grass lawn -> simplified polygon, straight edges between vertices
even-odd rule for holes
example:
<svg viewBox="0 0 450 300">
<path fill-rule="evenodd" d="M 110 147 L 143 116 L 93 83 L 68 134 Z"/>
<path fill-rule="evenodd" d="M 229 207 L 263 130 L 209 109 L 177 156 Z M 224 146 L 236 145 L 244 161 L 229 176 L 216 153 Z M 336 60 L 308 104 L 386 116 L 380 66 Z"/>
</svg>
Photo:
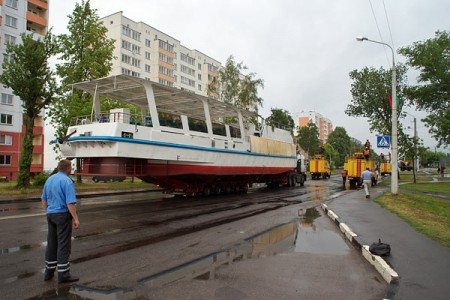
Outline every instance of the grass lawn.
<svg viewBox="0 0 450 300">
<path fill-rule="evenodd" d="M 143 182 L 140 179 L 134 178 L 134 182 L 131 182 L 131 178 L 127 178 L 124 182 L 99 183 L 94 183 L 90 181 L 79 184 L 75 182 L 75 188 L 77 192 L 82 191 L 108 190 L 122 189 L 141 188 L 146 189 L 155 187 L 154 185 Z M 0 195 L 21 195 L 41 193 L 43 186 L 33 187 L 33 186 L 28 189 L 15 189 L 16 181 L 9 181 L 0 183 Z"/>
<path fill-rule="evenodd" d="M 446 247 L 450 247 L 450 200 L 439 198 L 423 194 L 416 194 L 401 191 L 395 198 L 389 192 L 374 200 L 383 207 L 398 215 L 419 232 L 424 234 L 434 240 L 440 243 Z M 430 190 L 420 190 L 425 191 L 433 192 L 437 186 L 434 184 L 416 184 L 415 187 L 424 185 L 423 188 L 429 186 Z M 442 189 L 446 191 L 445 187 L 442 184 Z"/>
<path fill-rule="evenodd" d="M 419 183 L 415 184 L 411 183 L 405 184 L 400 186 L 400 189 L 411 190 L 433 194 L 433 193 L 450 195 L 450 184 L 447 182 L 436 182 L 434 183 Z"/>
</svg>

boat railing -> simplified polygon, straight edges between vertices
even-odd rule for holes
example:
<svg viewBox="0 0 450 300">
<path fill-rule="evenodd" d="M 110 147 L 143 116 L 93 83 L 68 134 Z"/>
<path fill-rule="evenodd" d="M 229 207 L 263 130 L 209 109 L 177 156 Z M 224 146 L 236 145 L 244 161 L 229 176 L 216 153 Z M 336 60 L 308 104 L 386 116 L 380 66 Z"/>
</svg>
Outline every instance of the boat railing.
<svg viewBox="0 0 450 300">
<path fill-rule="evenodd" d="M 95 115 L 87 115 L 74 117 L 71 121 L 70 126 L 75 126 L 91 124 L 96 123 L 126 123 L 130 124 L 143 126 L 152 127 L 152 122 L 150 116 L 143 116 L 140 114 L 133 114 L 121 112 L 114 112 L 104 111 L 100 113 Z"/>
</svg>

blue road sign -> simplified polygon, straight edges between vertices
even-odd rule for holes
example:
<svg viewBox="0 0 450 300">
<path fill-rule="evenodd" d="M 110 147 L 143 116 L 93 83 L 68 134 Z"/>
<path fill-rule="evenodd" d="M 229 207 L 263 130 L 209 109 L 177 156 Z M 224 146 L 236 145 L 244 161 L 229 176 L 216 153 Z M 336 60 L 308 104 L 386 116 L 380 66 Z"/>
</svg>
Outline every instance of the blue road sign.
<svg viewBox="0 0 450 300">
<path fill-rule="evenodd" d="M 390 148 L 390 136 L 377 136 L 377 147 L 380 148 Z"/>
</svg>

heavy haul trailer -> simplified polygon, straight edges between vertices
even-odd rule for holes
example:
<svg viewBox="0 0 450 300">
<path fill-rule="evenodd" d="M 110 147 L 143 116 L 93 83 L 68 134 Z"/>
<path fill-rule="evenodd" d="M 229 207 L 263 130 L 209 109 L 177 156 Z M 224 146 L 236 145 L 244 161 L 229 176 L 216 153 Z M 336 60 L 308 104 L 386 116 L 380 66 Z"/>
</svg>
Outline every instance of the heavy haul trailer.
<svg viewBox="0 0 450 300">
<path fill-rule="evenodd" d="M 347 170 L 347 174 L 349 183 L 351 188 L 359 187 L 362 183 L 361 176 L 362 172 L 368 167 L 372 172 L 375 171 L 375 162 L 372 160 L 366 160 L 362 152 L 358 152 L 346 158 L 344 165 L 344 169 Z"/>
<path fill-rule="evenodd" d="M 329 163 L 325 158 L 325 156 L 323 155 L 317 154 L 319 155 L 314 155 L 312 160 L 310 160 L 309 169 L 311 176 L 312 180 L 317 179 L 323 178 L 324 179 L 330 178 L 331 174 Z"/>
<path fill-rule="evenodd" d="M 146 182 L 154 184 L 168 192 L 194 195 L 201 194 L 205 195 L 236 192 L 245 192 L 255 183 L 265 183 L 270 186 L 278 185 L 293 186 L 297 184 L 303 185 L 307 177 L 303 158 L 298 156 L 291 132 L 265 125 L 259 130 L 248 120 L 257 117 L 257 113 L 240 109 L 213 99 L 150 81 L 124 75 L 118 75 L 74 84 L 73 88 L 87 92 L 93 96 L 93 105 L 91 115 L 74 118 L 65 137 L 60 139 L 60 148 L 63 156 L 69 159 L 77 158 L 81 160 L 81 169 L 79 174 L 83 176 L 111 175 L 118 176 L 135 176 Z M 112 109 L 108 111 L 100 111 L 100 96 L 116 100 L 140 108 L 141 114 L 131 114 L 129 108 Z"/>
</svg>

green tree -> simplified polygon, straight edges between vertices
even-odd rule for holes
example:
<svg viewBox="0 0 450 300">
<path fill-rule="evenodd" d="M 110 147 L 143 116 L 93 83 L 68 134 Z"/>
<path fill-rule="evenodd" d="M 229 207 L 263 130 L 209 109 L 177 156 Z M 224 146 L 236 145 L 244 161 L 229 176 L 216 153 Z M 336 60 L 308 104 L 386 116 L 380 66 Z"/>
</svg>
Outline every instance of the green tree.
<svg viewBox="0 0 450 300">
<path fill-rule="evenodd" d="M 429 129 L 429 131 L 438 142 L 438 146 L 450 144 L 450 36 L 448 31 L 437 31 L 434 38 L 421 42 L 416 42 L 411 46 L 400 48 L 398 52 L 407 58 L 406 64 L 421 72 L 417 79 L 418 85 L 409 87 L 405 90 L 405 94 L 411 99 L 418 109 L 426 111 L 430 113 L 427 117 L 422 120 Z"/>
<path fill-rule="evenodd" d="M 225 67 L 219 70 L 219 78 L 212 81 L 208 86 L 208 93 L 218 95 L 219 100 L 236 106 L 245 109 L 253 109 L 257 111 L 257 107 L 263 105 L 263 99 L 258 96 L 258 88 L 264 88 L 264 80 L 255 78 L 256 74 L 254 73 L 250 73 L 246 75 L 242 74 L 248 69 L 243 62 L 236 63 L 233 56 L 231 54 L 226 62 Z"/>
<path fill-rule="evenodd" d="M 76 116 L 86 115 L 90 115 L 92 108 L 92 101 L 91 97 L 78 90 L 71 91 L 71 84 L 107 76 L 111 70 L 112 64 L 114 45 L 113 47 L 114 40 L 106 38 L 107 28 L 100 22 L 96 10 L 91 8 L 89 0 L 86 1 L 82 0 L 80 5 L 77 3 L 73 12 L 69 16 L 69 22 L 68 26 L 69 34 L 63 34 L 58 37 L 58 41 L 60 58 L 63 62 L 57 65 L 57 74 L 61 77 L 62 94 L 53 102 L 48 114 L 51 119 L 52 123 L 56 128 L 57 136 L 64 136 L 72 118 Z"/>
<path fill-rule="evenodd" d="M 69 22 L 68 26 L 69 34 L 63 34 L 58 37 L 59 53 L 61 54 L 60 58 L 63 62 L 57 65 L 57 73 L 61 79 L 62 94 L 52 104 L 48 113 L 52 123 L 56 129 L 56 135 L 59 137 L 64 137 L 73 117 L 86 115 L 90 115 L 92 110 L 92 100 L 90 96 L 80 90 L 71 90 L 71 84 L 107 76 L 111 69 L 113 56 L 114 45 L 114 40 L 107 38 L 107 28 L 100 22 L 96 10 L 91 8 L 89 0 L 86 1 L 82 0 L 80 4 L 76 3 L 74 11 L 69 16 Z M 77 169 L 79 172 L 80 166 L 80 160 L 77 158 Z M 79 175 L 76 180 L 81 183 L 81 178 Z"/>
<path fill-rule="evenodd" d="M 265 121 L 266 124 L 275 127 L 291 131 L 295 128 L 295 123 L 288 111 L 282 109 L 276 108 L 271 108 L 271 114 Z"/>
<path fill-rule="evenodd" d="M 421 148 L 420 150 L 419 148 L 419 155 L 422 166 L 427 167 L 437 167 L 439 163 L 440 159 L 446 157 L 446 154 L 442 152 L 437 152 L 426 149 Z"/>
<path fill-rule="evenodd" d="M 383 68 L 378 69 L 365 67 L 361 71 L 355 70 L 350 73 L 350 77 L 353 81 L 351 85 L 351 91 L 353 98 L 351 104 L 348 105 L 345 113 L 350 116 L 367 118 L 370 132 L 376 132 L 382 135 L 391 135 L 392 127 L 392 109 L 388 100 L 388 95 L 391 95 L 392 81 L 392 72 Z M 404 118 L 405 114 L 401 112 L 403 108 L 411 104 L 404 94 L 406 86 L 406 75 L 407 67 L 399 64 L 396 68 L 397 89 L 397 109 L 398 119 Z M 406 138 L 403 128 L 398 122 L 398 139 L 411 144 L 412 140 Z M 399 154 L 404 155 L 403 150 L 411 145 L 402 145 L 399 141 Z"/>
<path fill-rule="evenodd" d="M 331 145 L 332 144 L 327 143 L 324 145 L 325 151 L 325 159 L 329 161 L 330 163 L 330 167 L 331 169 L 335 169 L 337 165 L 338 162 L 339 164 L 340 156 L 339 152 Z"/>
<path fill-rule="evenodd" d="M 343 165 L 345 160 L 345 156 L 348 155 L 352 154 L 351 147 L 351 140 L 346 131 L 345 128 L 341 127 L 336 127 L 330 134 L 327 141 L 339 154 L 339 157 L 337 161 L 336 159 L 336 164 L 339 166 Z"/>
<path fill-rule="evenodd" d="M 391 70 L 387 70 L 383 68 L 378 69 L 365 67 L 361 71 L 355 70 L 349 73 L 352 81 L 351 88 L 351 93 L 353 98 L 351 102 L 347 107 L 345 113 L 350 116 L 355 117 L 363 117 L 368 119 L 368 123 L 370 127 L 370 132 L 377 132 L 384 135 L 390 135 L 392 127 L 391 122 L 392 111 L 388 99 L 388 95 L 391 95 L 392 79 L 392 75 Z M 398 117 L 400 117 L 403 106 L 407 105 L 403 93 L 405 86 L 406 74 L 406 66 L 400 65 L 396 67 L 397 89 L 397 97 L 402 100 L 398 104 Z"/>
<path fill-rule="evenodd" d="M 304 126 L 299 128 L 298 130 L 297 143 L 301 149 L 303 149 L 310 156 L 311 156 L 317 153 L 321 144 L 319 138 L 319 130 L 317 126 L 312 122 L 310 122 L 308 126 Z"/>
<path fill-rule="evenodd" d="M 49 67 L 48 62 L 49 58 L 55 54 L 56 48 L 55 38 L 50 31 L 41 39 L 34 40 L 33 35 L 21 34 L 22 44 L 14 44 L 8 43 L 6 51 L 6 56 L 10 59 L 5 59 L 2 65 L 3 71 L 0 77 L 0 81 L 3 85 L 12 89 L 14 94 L 21 98 L 24 111 L 23 121 L 25 128 L 25 132 L 22 143 L 22 150 L 19 165 L 19 172 L 17 182 L 17 188 L 28 188 L 30 185 L 30 167 L 32 162 L 33 144 L 33 129 L 35 120 L 39 115 L 42 109 L 46 108 L 50 103 L 57 90 L 57 84 L 53 73 Z"/>
</svg>

